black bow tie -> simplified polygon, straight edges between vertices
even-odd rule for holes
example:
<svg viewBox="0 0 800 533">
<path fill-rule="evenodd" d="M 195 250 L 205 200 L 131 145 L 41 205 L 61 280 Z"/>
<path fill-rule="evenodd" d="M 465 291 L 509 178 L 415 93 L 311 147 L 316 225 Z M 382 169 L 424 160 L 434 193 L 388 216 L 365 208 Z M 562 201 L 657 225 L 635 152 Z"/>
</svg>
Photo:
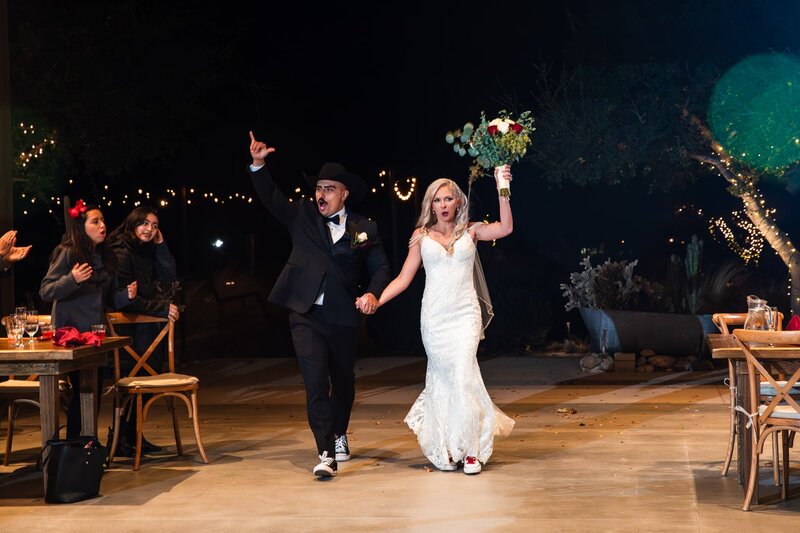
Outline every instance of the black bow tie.
<svg viewBox="0 0 800 533">
<path fill-rule="evenodd" d="M 330 222 L 336 225 L 340 224 L 340 216 L 341 215 L 337 214 L 330 217 L 325 217 L 326 222 Z"/>
</svg>

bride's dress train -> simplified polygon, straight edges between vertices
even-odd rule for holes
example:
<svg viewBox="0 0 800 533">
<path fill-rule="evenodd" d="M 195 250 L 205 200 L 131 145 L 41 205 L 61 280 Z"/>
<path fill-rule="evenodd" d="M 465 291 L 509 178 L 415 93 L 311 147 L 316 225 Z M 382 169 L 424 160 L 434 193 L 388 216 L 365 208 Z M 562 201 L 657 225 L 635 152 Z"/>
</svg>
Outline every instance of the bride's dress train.
<svg viewBox="0 0 800 533">
<path fill-rule="evenodd" d="M 466 231 L 453 245 L 452 254 L 432 238 L 425 236 L 419 241 L 426 277 L 421 309 L 421 331 L 423 343 L 428 357 L 425 387 L 404 420 L 418 437 L 419 444 L 426 457 L 438 468 L 442 469 L 452 460 L 458 462 L 470 455 L 485 463 L 492 454 L 494 436 L 508 436 L 515 422 L 498 409 L 491 400 L 483 382 L 476 355 L 482 329 L 480 308 L 473 281 L 473 266 L 476 250 L 470 231 Z"/>
</svg>

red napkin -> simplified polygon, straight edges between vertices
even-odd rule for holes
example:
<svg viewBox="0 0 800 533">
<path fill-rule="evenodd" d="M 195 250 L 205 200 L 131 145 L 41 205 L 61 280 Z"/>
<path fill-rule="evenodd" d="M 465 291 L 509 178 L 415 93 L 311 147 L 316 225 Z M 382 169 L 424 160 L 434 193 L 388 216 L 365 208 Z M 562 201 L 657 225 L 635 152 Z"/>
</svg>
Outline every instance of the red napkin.
<svg viewBox="0 0 800 533">
<path fill-rule="evenodd" d="M 794 330 L 800 330 L 800 316 L 798 315 L 794 315 L 790 320 L 787 325 L 785 329 L 785 330 L 789 331 Z"/>
<path fill-rule="evenodd" d="M 61 327 L 55 333 L 53 339 L 53 344 L 57 346 L 74 347 L 74 346 L 91 344 L 95 346 L 100 346 L 102 340 L 97 334 L 90 332 L 80 333 L 75 327 Z"/>
</svg>

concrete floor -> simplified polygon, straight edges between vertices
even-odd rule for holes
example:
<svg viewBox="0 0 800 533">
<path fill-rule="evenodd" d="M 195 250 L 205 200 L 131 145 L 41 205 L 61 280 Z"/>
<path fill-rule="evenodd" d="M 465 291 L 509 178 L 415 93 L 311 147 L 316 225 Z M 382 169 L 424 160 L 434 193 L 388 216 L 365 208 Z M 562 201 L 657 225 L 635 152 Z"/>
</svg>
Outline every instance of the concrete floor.
<svg viewBox="0 0 800 533">
<path fill-rule="evenodd" d="M 494 455 L 479 476 L 432 470 L 402 420 L 424 383 L 425 358 L 372 358 L 358 361 L 358 393 L 349 435 L 354 459 L 340 465 L 339 476 L 327 481 L 315 480 L 310 471 L 316 462 L 312 437 L 305 420 L 304 395 L 295 360 L 279 359 L 213 361 L 186 369 L 201 377 L 201 418 L 204 441 L 212 464 L 199 463 L 188 419 L 184 417 L 183 436 L 189 456 L 147 457 L 139 473 L 130 470 L 130 460 L 117 461 L 104 477 L 99 498 L 70 505 L 43 504 L 40 474 L 30 466 L 38 453 L 38 419 L 32 410 L 18 422 L 11 467 L 0 467 L 0 531 L 360 531 L 726 531 L 733 527 L 754 531 L 795 530 L 800 516 L 800 486 L 796 497 L 782 504 L 774 498 L 746 513 L 741 511 L 742 495 L 733 471 L 726 479 L 719 475 L 726 444 L 728 399 L 722 371 L 636 375 L 581 375 L 575 357 L 506 357 L 481 361 L 484 378 L 496 403 L 518 422 L 511 436 L 496 442 Z M 146 424 L 146 436 L 156 443 L 174 445 L 163 407 L 159 404 Z M 762 493 L 774 492 L 767 469 L 762 469 Z M 107 427 L 111 408 L 105 401 L 100 426 Z M 573 414 L 557 412 L 560 408 L 576 410 Z"/>
</svg>

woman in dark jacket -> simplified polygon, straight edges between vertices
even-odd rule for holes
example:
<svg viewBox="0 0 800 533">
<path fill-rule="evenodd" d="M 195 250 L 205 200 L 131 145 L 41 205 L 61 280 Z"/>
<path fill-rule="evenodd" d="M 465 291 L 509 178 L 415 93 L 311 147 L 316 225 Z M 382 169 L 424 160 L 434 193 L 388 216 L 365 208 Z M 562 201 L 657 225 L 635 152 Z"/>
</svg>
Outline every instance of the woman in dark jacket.
<svg viewBox="0 0 800 533">
<path fill-rule="evenodd" d="M 66 235 L 51 255 L 50 266 L 40 286 L 40 296 L 45 301 L 52 302 L 51 321 L 57 328 L 71 326 L 82 332 L 90 331 L 92 325 L 105 323 L 105 307 L 118 309 L 127 307 L 135 300 L 137 291 L 135 280 L 119 286 L 116 276 L 116 258 L 106 245 L 106 228 L 104 218 L 99 208 L 85 205 L 80 199 L 69 213 L 70 219 L 66 221 Z M 79 370 L 69 374 L 74 391 L 68 411 L 67 437 L 71 438 L 80 435 L 81 422 L 80 417 Z"/>
<path fill-rule="evenodd" d="M 178 306 L 174 303 L 177 280 L 175 261 L 166 244 L 159 227 L 159 220 L 154 209 L 143 206 L 135 208 L 109 236 L 109 245 L 117 260 L 117 276 L 121 284 L 136 282 L 138 287 L 137 298 L 125 311 L 175 320 L 179 318 Z M 143 354 L 158 334 L 161 328 L 159 324 L 138 324 L 118 327 L 118 333 L 131 335 L 133 348 L 138 354 Z M 119 455 L 128 456 L 134 453 L 136 414 L 133 409 L 129 417 L 124 417 L 120 431 Z M 147 361 L 157 372 L 163 369 L 163 350 L 156 350 Z M 143 438 L 143 453 L 152 453 L 161 449 Z M 128 365 L 126 375 L 133 367 L 133 360 L 124 357 L 124 362 Z"/>
</svg>

